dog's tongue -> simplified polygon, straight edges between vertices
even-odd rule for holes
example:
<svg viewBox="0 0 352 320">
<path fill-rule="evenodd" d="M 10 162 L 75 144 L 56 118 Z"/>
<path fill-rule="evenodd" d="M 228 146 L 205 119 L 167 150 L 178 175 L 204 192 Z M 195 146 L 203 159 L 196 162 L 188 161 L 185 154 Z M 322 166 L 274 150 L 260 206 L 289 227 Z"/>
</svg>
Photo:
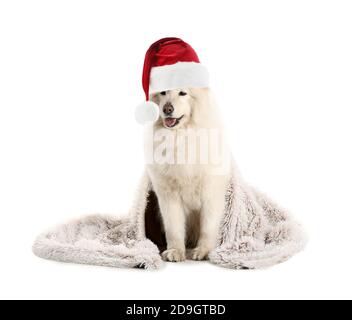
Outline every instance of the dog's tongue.
<svg viewBox="0 0 352 320">
<path fill-rule="evenodd" d="M 175 118 L 168 118 L 164 119 L 164 122 L 167 127 L 173 127 L 176 123 L 177 119 Z"/>
</svg>

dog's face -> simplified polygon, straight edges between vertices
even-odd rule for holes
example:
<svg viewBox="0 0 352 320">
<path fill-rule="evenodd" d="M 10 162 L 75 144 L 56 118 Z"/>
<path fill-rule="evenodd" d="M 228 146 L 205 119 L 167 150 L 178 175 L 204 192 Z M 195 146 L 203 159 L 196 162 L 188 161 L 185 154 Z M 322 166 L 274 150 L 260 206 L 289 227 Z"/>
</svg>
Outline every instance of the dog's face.
<svg viewBox="0 0 352 320">
<path fill-rule="evenodd" d="M 160 121 L 165 128 L 172 129 L 179 128 L 186 125 L 190 121 L 192 112 L 192 100 L 191 93 L 189 89 L 179 89 L 175 90 L 172 90 L 160 92 L 153 95 L 152 98 L 153 101 L 158 104 L 160 112 Z"/>
</svg>

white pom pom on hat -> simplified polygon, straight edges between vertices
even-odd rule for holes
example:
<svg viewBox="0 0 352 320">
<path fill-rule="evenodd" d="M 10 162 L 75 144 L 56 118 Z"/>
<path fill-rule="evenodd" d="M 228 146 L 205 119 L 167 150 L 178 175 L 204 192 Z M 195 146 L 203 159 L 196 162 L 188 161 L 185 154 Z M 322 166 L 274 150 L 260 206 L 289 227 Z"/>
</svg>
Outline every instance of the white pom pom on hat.
<svg viewBox="0 0 352 320">
<path fill-rule="evenodd" d="M 136 121 L 140 124 L 145 124 L 152 123 L 157 121 L 159 117 L 159 106 L 155 103 L 151 101 L 146 101 L 137 106 L 135 110 L 135 117 Z"/>
<path fill-rule="evenodd" d="M 206 67 L 201 64 L 197 55 L 193 48 L 182 40 L 178 38 L 164 38 L 154 43 L 148 50 L 145 57 L 142 80 L 143 89 L 146 97 L 146 101 L 135 108 L 135 116 L 137 123 L 144 124 L 157 121 L 159 117 L 159 109 L 158 105 L 149 100 L 149 94 L 176 89 L 187 88 L 200 88 L 209 86 L 209 75 Z"/>
</svg>

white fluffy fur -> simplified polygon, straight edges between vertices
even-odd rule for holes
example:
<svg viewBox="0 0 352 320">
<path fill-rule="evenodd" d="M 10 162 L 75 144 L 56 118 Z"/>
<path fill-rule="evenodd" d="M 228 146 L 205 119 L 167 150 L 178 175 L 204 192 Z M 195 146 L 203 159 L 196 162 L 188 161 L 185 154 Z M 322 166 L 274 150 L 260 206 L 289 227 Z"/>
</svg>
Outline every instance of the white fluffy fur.
<svg viewBox="0 0 352 320">
<path fill-rule="evenodd" d="M 190 257 L 196 260 L 202 260 L 207 258 L 209 252 L 215 248 L 219 226 L 224 209 L 224 201 L 230 174 L 230 170 L 220 174 L 215 173 L 217 166 L 210 164 L 200 164 L 198 155 L 198 162 L 194 164 L 161 164 L 155 163 L 147 166 L 147 171 L 152 182 L 154 190 L 158 197 L 161 214 L 167 242 L 167 250 L 161 254 L 166 261 L 183 261 L 186 257 L 186 245 L 187 239 L 191 239 L 195 246 Z M 163 112 L 163 107 L 167 104 L 171 104 L 174 109 L 172 117 L 176 118 L 183 117 L 179 124 L 168 130 L 174 130 L 176 143 L 169 147 L 174 149 L 173 154 L 177 154 L 177 149 L 181 146 L 177 145 L 177 134 L 183 134 L 184 130 L 191 130 L 195 131 L 201 129 L 212 130 L 216 129 L 223 134 L 222 126 L 218 114 L 217 109 L 209 89 L 181 89 L 168 91 L 164 95 L 156 94 L 152 98 L 160 107 L 161 119 L 154 126 L 154 131 L 163 128 L 166 116 Z M 221 163 L 229 163 L 229 159 L 223 158 Z M 186 96 L 180 96 L 179 92 L 184 92 Z M 222 157 L 229 157 L 226 152 Z"/>
<path fill-rule="evenodd" d="M 227 189 L 224 204 L 224 210 L 219 228 L 216 248 L 208 254 L 210 262 L 223 267 L 235 269 L 252 269 L 265 268 L 285 261 L 303 249 L 306 243 L 306 235 L 302 228 L 289 214 L 285 209 L 281 208 L 267 197 L 244 183 L 236 167 L 232 166 L 231 176 Z M 124 218 L 112 217 L 104 215 L 97 215 L 81 218 L 56 227 L 38 236 L 33 245 L 33 252 L 39 257 L 55 261 L 114 267 L 135 267 L 149 269 L 161 268 L 162 262 L 157 246 L 146 238 L 145 227 L 145 211 L 148 204 L 148 194 L 153 190 L 153 186 L 147 174 L 145 173 L 136 192 L 136 198 L 128 216 Z"/>
<path fill-rule="evenodd" d="M 229 175 L 220 176 L 218 182 L 208 175 L 205 168 L 149 167 L 141 182 L 136 194 L 136 199 L 128 217 L 122 218 L 97 215 L 72 221 L 42 234 L 37 238 L 33 246 L 34 253 L 42 258 L 60 261 L 116 267 L 130 267 L 159 268 L 162 262 L 157 245 L 147 238 L 145 219 L 146 213 L 151 211 L 159 215 L 159 208 L 152 206 L 149 196 L 154 192 L 158 193 L 169 242 L 169 250 L 163 254 L 166 260 L 178 261 L 184 259 L 184 247 L 183 242 L 187 217 L 193 216 L 193 211 L 200 211 L 202 215 L 202 227 L 204 233 L 197 239 L 198 249 L 192 252 L 191 258 L 201 259 L 211 250 L 208 255 L 210 262 L 224 267 L 236 269 L 254 269 L 267 267 L 285 261 L 304 248 L 306 241 L 306 235 L 302 228 L 287 211 L 271 201 L 268 197 L 249 186 L 242 178 L 235 164 L 232 163 Z M 179 126 L 194 125 L 203 126 L 211 124 L 218 126 L 214 105 L 207 90 L 189 91 L 190 96 L 178 101 L 176 109 L 189 115 Z M 208 108 L 207 112 L 192 107 L 192 95 L 195 99 L 196 105 Z M 161 105 L 160 97 L 154 96 L 153 99 Z M 164 173 L 172 181 L 160 176 Z M 197 231 L 193 223 L 191 230 Z M 163 125 L 161 119 L 156 125 Z M 224 197 L 221 202 L 219 197 Z"/>
<path fill-rule="evenodd" d="M 209 74 L 207 68 L 203 65 L 199 63 L 191 62 L 179 62 L 175 64 L 157 67 L 153 67 L 151 71 L 150 82 L 150 93 L 153 93 L 180 88 L 185 88 L 189 87 L 196 88 L 209 87 Z"/>
</svg>

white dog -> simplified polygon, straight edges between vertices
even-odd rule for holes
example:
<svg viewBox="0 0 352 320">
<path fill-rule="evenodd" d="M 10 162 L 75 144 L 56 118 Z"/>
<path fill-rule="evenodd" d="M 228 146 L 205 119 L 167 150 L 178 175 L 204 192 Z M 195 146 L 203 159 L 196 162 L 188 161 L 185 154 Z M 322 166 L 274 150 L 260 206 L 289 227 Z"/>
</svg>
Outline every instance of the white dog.
<svg viewBox="0 0 352 320">
<path fill-rule="evenodd" d="M 153 132 L 161 130 L 170 132 L 172 139 L 167 139 L 154 144 L 154 152 L 162 144 L 173 151 L 172 157 L 175 157 L 184 146 L 185 136 L 191 132 L 218 133 L 215 147 L 205 148 L 198 143 L 191 143 L 189 137 L 184 155 L 185 162 L 170 161 L 169 163 L 161 163 L 153 162 L 146 167 L 159 203 L 160 211 L 167 243 L 167 249 L 162 254 L 163 260 L 177 262 L 186 260 L 186 248 L 193 249 L 190 253 L 190 258 L 196 260 L 202 260 L 207 258 L 209 252 L 215 247 L 220 223 L 224 209 L 225 197 L 230 171 L 223 168 L 229 163 L 229 155 L 224 143 L 222 126 L 218 115 L 218 111 L 209 89 L 192 89 L 172 90 L 153 94 L 151 98 L 160 108 L 160 119 L 154 124 Z M 202 160 L 202 153 L 212 157 L 213 153 L 217 153 L 218 160 L 216 164 Z M 189 158 L 192 152 L 196 153 L 196 161 L 191 162 Z M 221 144 L 222 148 L 220 157 L 218 151 Z M 223 167 L 222 171 L 218 170 L 219 166 Z"/>
</svg>

